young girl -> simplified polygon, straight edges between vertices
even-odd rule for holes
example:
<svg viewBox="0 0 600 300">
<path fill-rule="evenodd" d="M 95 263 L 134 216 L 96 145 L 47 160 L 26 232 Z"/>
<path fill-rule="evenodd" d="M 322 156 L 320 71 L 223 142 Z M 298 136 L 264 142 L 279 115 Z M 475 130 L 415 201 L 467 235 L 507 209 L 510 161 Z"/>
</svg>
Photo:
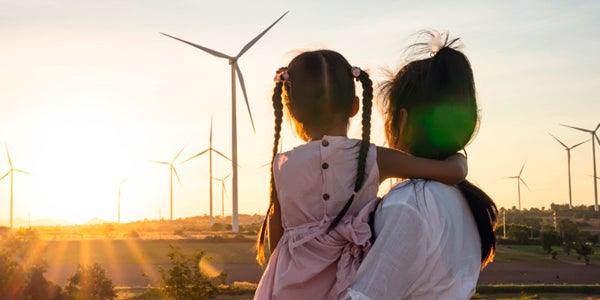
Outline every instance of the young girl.
<svg viewBox="0 0 600 300">
<path fill-rule="evenodd" d="M 377 147 L 369 142 L 372 99 L 372 83 L 367 73 L 350 65 L 344 57 L 337 52 L 326 50 L 303 52 L 295 57 L 288 66 L 277 71 L 273 100 L 275 115 L 275 138 L 273 150 L 270 205 L 257 242 L 257 259 L 261 266 L 265 262 L 264 245 L 267 234 L 272 255 L 258 286 L 254 299 L 338 299 L 354 279 L 354 275 L 363 256 L 369 247 L 370 229 L 367 221 L 375 203 L 379 183 L 389 177 L 420 177 L 431 178 L 452 184 L 460 182 L 466 175 L 466 160 L 458 154 L 445 162 L 416 158 L 395 150 Z M 284 107 L 293 121 L 296 132 L 307 143 L 285 153 L 277 154 Z M 354 79 L 361 82 L 363 91 L 362 140 L 347 139 L 348 120 L 359 111 L 359 103 L 355 93 Z"/>
</svg>

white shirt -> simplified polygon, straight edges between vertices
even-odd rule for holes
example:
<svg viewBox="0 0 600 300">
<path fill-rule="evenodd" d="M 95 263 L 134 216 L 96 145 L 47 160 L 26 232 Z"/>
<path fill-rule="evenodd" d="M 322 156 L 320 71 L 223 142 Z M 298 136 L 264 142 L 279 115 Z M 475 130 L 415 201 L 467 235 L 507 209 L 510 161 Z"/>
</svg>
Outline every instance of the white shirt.
<svg viewBox="0 0 600 300">
<path fill-rule="evenodd" d="M 474 294 L 480 270 L 481 260 L 481 246 L 477 228 L 469 207 L 458 188 L 434 181 L 418 180 L 411 180 L 399 184 L 390 191 L 376 211 L 375 224 L 376 241 L 359 268 L 356 281 L 348 291 L 350 299 L 356 300 L 423 299 L 468 299 Z"/>
</svg>

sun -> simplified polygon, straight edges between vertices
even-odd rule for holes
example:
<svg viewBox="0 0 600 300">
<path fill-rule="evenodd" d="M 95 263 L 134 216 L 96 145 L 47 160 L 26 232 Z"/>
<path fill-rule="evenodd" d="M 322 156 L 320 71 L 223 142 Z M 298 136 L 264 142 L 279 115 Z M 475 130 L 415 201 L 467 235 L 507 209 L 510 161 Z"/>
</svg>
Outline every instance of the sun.
<svg viewBox="0 0 600 300">
<path fill-rule="evenodd" d="M 139 161 L 134 152 L 137 148 L 130 139 L 128 123 L 118 115 L 100 107 L 81 105 L 70 105 L 63 103 L 47 112 L 44 117 L 36 120 L 38 129 L 32 137 L 38 145 L 32 155 L 34 161 L 29 163 L 33 169 L 28 171 L 33 174 L 33 186 L 28 189 L 32 199 L 29 205 L 46 215 L 78 223 L 87 221 L 95 217 L 113 219 L 116 214 L 116 202 L 118 183 L 132 175 Z M 99 94 L 93 95 L 80 95 L 70 95 L 70 98 L 85 98 L 87 103 L 98 103 L 108 96 Z M 114 199 L 114 203 L 106 204 Z"/>
</svg>

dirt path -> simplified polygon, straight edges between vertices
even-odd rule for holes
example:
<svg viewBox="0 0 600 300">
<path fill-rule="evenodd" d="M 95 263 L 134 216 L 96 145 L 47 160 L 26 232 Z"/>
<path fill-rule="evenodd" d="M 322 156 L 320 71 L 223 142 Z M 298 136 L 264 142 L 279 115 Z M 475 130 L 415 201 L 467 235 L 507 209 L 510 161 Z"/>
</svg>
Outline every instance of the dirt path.
<svg viewBox="0 0 600 300">
<path fill-rule="evenodd" d="M 594 261 L 590 266 L 583 263 L 578 263 L 558 261 L 550 262 L 532 262 L 521 261 L 517 262 L 493 262 L 481 272 L 478 284 L 544 284 L 600 284 L 600 264 Z"/>
</svg>

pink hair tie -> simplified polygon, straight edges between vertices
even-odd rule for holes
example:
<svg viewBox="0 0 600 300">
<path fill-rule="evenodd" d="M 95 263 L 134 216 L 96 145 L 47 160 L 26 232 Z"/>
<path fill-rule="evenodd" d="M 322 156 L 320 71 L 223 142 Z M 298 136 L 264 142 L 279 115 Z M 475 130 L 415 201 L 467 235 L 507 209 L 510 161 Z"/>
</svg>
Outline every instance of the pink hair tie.
<svg viewBox="0 0 600 300">
<path fill-rule="evenodd" d="M 289 75 L 287 72 L 288 68 L 286 67 L 280 67 L 276 72 L 276 74 L 274 80 L 277 83 L 281 83 L 289 79 Z"/>
<path fill-rule="evenodd" d="M 360 75 L 362 71 L 359 67 L 353 66 L 351 70 L 353 77 L 357 80 L 358 80 Z"/>
</svg>

